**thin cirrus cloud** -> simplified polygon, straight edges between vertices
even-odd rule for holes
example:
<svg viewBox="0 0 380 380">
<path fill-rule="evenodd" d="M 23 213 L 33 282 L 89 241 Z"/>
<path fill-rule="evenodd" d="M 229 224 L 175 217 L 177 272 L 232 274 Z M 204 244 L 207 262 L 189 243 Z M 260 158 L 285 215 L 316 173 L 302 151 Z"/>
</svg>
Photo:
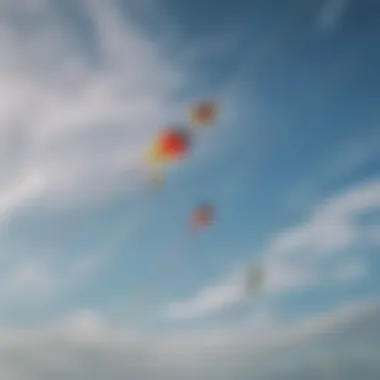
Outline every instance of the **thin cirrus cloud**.
<svg viewBox="0 0 380 380">
<path fill-rule="evenodd" d="M 87 200 L 111 199 L 122 178 L 125 191 L 132 187 L 134 170 L 140 162 L 141 152 L 156 129 L 165 123 L 172 122 L 182 117 L 183 103 L 173 100 L 173 94 L 189 85 L 186 69 L 162 52 L 171 39 L 157 39 L 154 43 L 128 12 L 122 13 L 116 1 L 89 1 L 67 2 L 67 9 L 78 17 L 65 17 L 57 2 L 48 0 L 20 1 L 2 1 L 0 7 L 0 137 L 0 220 L 8 223 L 16 211 L 25 206 L 50 206 L 59 211 L 68 205 L 83 206 Z M 59 241 L 47 252 L 20 239 L 23 252 L 16 255 L 13 247 L 2 248 L 2 256 L 13 257 L 3 269 L 5 275 L 1 279 L 1 307 L 5 308 L 11 304 L 28 305 L 33 301 L 46 300 L 80 284 L 97 272 L 127 229 L 133 231 L 146 215 L 133 215 L 129 223 L 123 224 L 109 236 L 94 250 L 63 259 Z M 144 14 L 143 3 L 140 10 Z M 92 32 L 85 34 L 85 29 Z M 130 4 L 136 8 L 137 3 Z"/>
<path fill-rule="evenodd" d="M 82 201 L 95 193 L 94 183 L 98 192 L 110 190 L 120 177 L 127 177 L 139 162 L 141 150 L 148 141 L 152 132 L 162 124 L 176 119 L 181 105 L 173 101 L 173 94 L 186 84 L 186 72 L 158 50 L 160 43 L 152 43 L 131 19 L 124 19 L 117 7 L 116 2 L 84 1 L 73 3 L 67 2 L 82 19 L 90 24 L 91 35 L 81 43 L 74 31 L 79 28 L 68 18 L 64 18 L 53 1 L 40 0 L 29 3 L 6 1 L 1 4 L 0 72 L 1 84 L 0 133 L 2 137 L 2 182 L 0 190 L 0 209 L 9 212 L 28 199 L 42 197 L 56 204 L 80 196 Z"/>
<path fill-rule="evenodd" d="M 244 297 L 244 289 L 242 281 L 241 281 L 235 279 L 226 283 L 226 281 L 219 284 L 210 286 L 202 289 L 195 297 L 170 304 L 164 309 L 163 316 L 173 319 L 187 319 L 196 318 L 212 312 L 214 312 L 233 305 Z"/>
<path fill-rule="evenodd" d="M 280 233 L 272 239 L 269 245 L 260 255 L 266 275 L 262 290 L 263 294 L 271 294 L 326 284 L 346 284 L 361 280 L 367 275 L 369 263 L 364 257 L 350 257 L 345 254 L 345 249 L 352 247 L 356 248 L 363 244 L 373 244 L 374 240 L 369 238 L 372 234 L 373 226 L 362 227 L 355 217 L 368 212 L 375 212 L 380 210 L 380 183 L 377 179 L 349 189 L 327 200 L 315 208 L 314 212 L 305 223 Z M 200 291 L 195 297 L 182 301 L 170 303 L 163 313 L 170 318 L 181 319 L 200 317 L 233 305 L 240 301 L 243 296 L 243 275 L 232 280 L 226 280 L 220 284 L 212 285 Z"/>
</svg>

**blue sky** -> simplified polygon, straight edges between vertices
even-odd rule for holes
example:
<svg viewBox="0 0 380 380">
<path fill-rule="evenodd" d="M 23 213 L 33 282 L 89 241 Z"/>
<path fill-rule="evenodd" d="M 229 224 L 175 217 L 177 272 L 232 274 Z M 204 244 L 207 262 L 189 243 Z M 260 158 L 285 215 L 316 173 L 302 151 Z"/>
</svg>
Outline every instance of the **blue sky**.
<svg viewBox="0 0 380 380">
<path fill-rule="evenodd" d="M 94 361 L 98 378 L 233 379 L 320 378 L 321 374 L 349 380 L 357 371 L 363 380 L 378 378 L 380 265 L 380 116 L 377 103 L 380 94 L 379 5 L 371 0 L 249 1 L 142 1 L 61 0 L 3 1 L 0 5 L 1 176 L 0 197 L 1 222 L 0 333 L 0 374 L 7 379 L 94 379 Z M 195 99 L 214 96 L 222 103 L 220 118 L 212 128 L 197 133 L 189 158 L 167 170 L 165 187 L 157 192 L 145 188 L 143 170 L 136 170 L 143 151 L 156 131 L 169 123 L 186 121 L 187 108 Z M 182 252 L 182 261 L 163 282 L 153 283 L 157 294 L 131 316 L 127 310 L 137 292 L 148 283 L 166 257 L 181 244 L 192 209 L 204 200 L 214 203 L 216 210 L 214 225 L 194 238 Z M 244 270 L 252 262 L 265 268 L 265 279 L 259 295 L 251 300 L 243 297 Z M 86 359 L 93 354 L 98 358 L 91 363 Z"/>
</svg>

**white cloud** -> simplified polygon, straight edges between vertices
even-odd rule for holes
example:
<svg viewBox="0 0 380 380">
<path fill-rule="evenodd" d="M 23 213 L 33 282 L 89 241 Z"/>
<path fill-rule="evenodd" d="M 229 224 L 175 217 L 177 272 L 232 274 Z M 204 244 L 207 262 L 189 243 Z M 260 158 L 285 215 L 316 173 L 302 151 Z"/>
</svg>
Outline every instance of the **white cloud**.
<svg viewBox="0 0 380 380">
<path fill-rule="evenodd" d="M 195 331 L 160 334 L 156 333 L 149 334 L 109 325 L 96 314 L 90 311 L 74 313 L 61 323 L 44 328 L 21 330 L 2 329 L 0 333 L 0 374 L 6 374 L 10 380 L 58 379 L 70 377 L 72 379 L 100 379 L 105 377 L 116 380 L 124 378 L 135 379 L 163 378 L 200 379 L 225 379 L 246 376 L 265 379 L 274 379 L 273 370 L 284 370 L 283 376 L 292 373 L 302 366 L 299 359 L 302 354 L 302 362 L 311 365 L 313 356 L 312 350 L 322 342 L 327 351 L 332 344 L 344 342 L 346 350 L 352 345 L 362 349 L 366 347 L 376 349 L 378 330 L 378 320 L 379 304 L 369 302 L 362 302 L 307 319 L 294 321 L 287 326 L 270 326 L 253 331 L 237 328 L 227 330 Z M 365 357 L 369 364 L 379 363 L 374 358 Z M 375 366 L 377 373 L 380 368 Z"/>
<path fill-rule="evenodd" d="M 334 274 L 342 266 L 346 265 L 346 257 L 343 251 L 356 245 L 366 242 L 366 232 L 355 219 L 364 212 L 380 210 L 380 181 L 375 180 L 353 188 L 328 200 L 315 209 L 314 213 L 304 225 L 290 229 L 282 233 L 272 241 L 268 248 L 264 251 L 263 259 L 269 269 L 268 281 L 266 285 L 268 290 L 277 290 L 292 286 L 299 286 L 306 285 L 316 282 L 325 281 L 329 279 L 325 264 L 334 265 L 331 260 L 338 255 L 343 259 L 335 263 L 335 267 L 330 269 Z M 357 266 L 364 266 L 361 261 Z"/>
<path fill-rule="evenodd" d="M 35 307 L 46 307 L 46 302 L 52 301 L 57 297 L 68 291 L 73 289 L 86 279 L 87 272 L 96 264 L 96 258 L 84 256 L 66 263 L 62 266 L 62 258 L 59 258 L 59 254 L 48 251 L 26 255 L 22 252 L 13 259 L 8 262 L 2 269 L 2 274 L 0 282 L 0 310 L 4 311 L 10 308 L 23 311 L 27 310 L 31 311 Z"/>
<path fill-rule="evenodd" d="M 195 297 L 188 300 L 172 303 L 165 309 L 164 314 L 168 317 L 174 319 L 185 319 L 198 317 L 210 312 L 214 312 L 229 306 L 235 303 L 239 300 L 243 299 L 244 295 L 244 288 L 242 282 L 230 281 L 230 283 L 224 283 L 204 288 Z"/>
<path fill-rule="evenodd" d="M 83 199 L 95 197 L 95 192 L 109 191 L 119 178 L 125 178 L 128 170 L 135 167 L 141 150 L 154 130 L 177 116 L 176 104 L 173 100 L 173 95 L 185 82 L 185 73 L 160 53 L 159 44 L 153 44 L 127 15 L 123 18 L 116 2 L 88 1 L 76 2 L 74 11 L 82 18 L 89 17 L 93 33 L 94 42 L 89 36 L 81 45 L 81 36 L 74 34 L 79 26 L 64 18 L 53 1 L 43 0 L 31 3 L 6 1 L 2 3 L 1 21 L 0 58 L 1 100 L 0 117 L 2 144 L 6 149 L 2 150 L 2 177 L 0 192 L 0 210 L 11 210 L 27 198 L 39 196 L 57 203 L 81 195 Z M 94 46 L 95 52 L 91 53 L 90 46 Z"/>
<path fill-rule="evenodd" d="M 359 244 L 374 244 L 373 227 L 369 226 L 365 228 L 356 221 L 357 216 L 369 211 L 380 211 L 380 181 L 375 180 L 370 182 L 354 187 L 327 200 L 318 206 L 308 220 L 302 225 L 286 230 L 274 238 L 261 254 L 261 259 L 265 275 L 261 290 L 261 294 L 275 293 L 323 284 L 335 285 L 352 283 L 362 280 L 368 272 L 368 265 L 365 256 L 351 258 L 344 251 Z M 244 298 L 244 269 L 238 275 L 234 275 L 221 283 L 209 286 L 203 289 L 192 298 L 170 304 L 166 310 L 166 315 L 171 318 L 189 318 L 200 317 L 210 313 L 235 304 Z"/>
<path fill-rule="evenodd" d="M 26 206 L 38 212 L 38 206 L 60 211 L 72 206 L 74 212 L 104 198 L 111 199 L 117 191 L 125 193 L 140 186 L 144 176 L 137 174 L 142 152 L 154 131 L 166 123 L 182 119 L 183 105 L 174 100 L 175 92 L 187 85 L 187 72 L 162 52 L 172 40 L 151 39 L 128 12 L 122 12 L 117 1 L 84 0 L 60 4 L 51 0 L 18 1 L 4 0 L 0 6 L 0 223 L 9 222 L 15 211 Z M 28 305 L 77 286 L 83 279 L 96 273 L 119 242 L 120 236 L 132 231 L 146 216 L 143 210 L 140 215 L 131 214 L 131 220 L 114 231 L 95 251 L 65 258 L 60 253 L 60 242 L 42 253 L 22 237 L 18 238 L 25 251 L 16 255 L 13 249 L 2 250 L 2 256 L 12 257 L 2 269 L 0 304 L 2 309 L 11 304 Z M 130 3 L 133 10 L 151 17 L 152 4 L 144 4 Z M 167 17 L 162 36 L 167 38 L 172 28 Z M 160 17 L 166 14 L 161 8 Z"/>
</svg>

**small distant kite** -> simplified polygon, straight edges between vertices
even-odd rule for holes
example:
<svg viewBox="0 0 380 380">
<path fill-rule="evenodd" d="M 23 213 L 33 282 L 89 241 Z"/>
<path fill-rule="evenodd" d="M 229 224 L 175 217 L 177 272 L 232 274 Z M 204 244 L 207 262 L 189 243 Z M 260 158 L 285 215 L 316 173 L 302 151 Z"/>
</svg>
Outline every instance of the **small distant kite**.
<svg viewBox="0 0 380 380">
<path fill-rule="evenodd" d="M 166 267 L 171 267 L 175 266 L 175 262 L 179 260 L 181 261 L 185 253 L 188 249 L 192 241 L 196 236 L 198 234 L 205 229 L 209 228 L 212 224 L 214 220 L 215 214 L 214 206 L 209 203 L 202 203 L 194 208 L 190 216 L 189 224 L 185 231 L 183 236 L 179 239 L 179 245 L 170 255 L 168 259 L 169 263 Z"/>
<path fill-rule="evenodd" d="M 171 254 L 169 260 L 171 261 L 175 258 L 181 257 L 188 246 L 197 233 L 206 228 L 210 227 L 214 220 L 214 215 L 215 213 L 213 204 L 207 203 L 202 203 L 194 208 L 190 216 L 189 225 L 180 241 L 179 247 Z"/>
<path fill-rule="evenodd" d="M 251 266 L 247 269 L 245 277 L 245 291 L 247 295 L 252 295 L 250 294 L 255 293 L 260 290 L 264 281 L 264 269 L 260 267 L 255 266 Z"/>
<path fill-rule="evenodd" d="M 217 116 L 219 112 L 219 106 L 216 101 L 209 100 L 205 100 L 197 103 L 190 107 L 190 123 L 196 127 L 208 126 L 212 124 Z"/>
<path fill-rule="evenodd" d="M 163 283 L 170 275 L 174 271 L 178 271 L 178 263 L 182 258 L 193 238 L 195 233 L 198 233 L 211 225 L 214 219 L 214 206 L 208 203 L 202 203 L 195 207 L 190 216 L 189 226 L 186 229 L 185 234 L 181 237 L 177 243 L 178 244 L 173 251 L 172 251 L 165 257 L 164 261 L 158 270 L 154 278 L 149 282 L 148 287 L 139 292 L 137 295 L 140 300 L 144 292 L 145 294 L 143 303 L 146 303 L 147 301 L 154 293 L 145 293 L 147 289 L 156 290 L 158 285 Z"/>
<path fill-rule="evenodd" d="M 214 208 L 211 204 L 205 203 L 204 203 L 196 207 L 192 215 L 191 225 L 192 223 L 193 228 L 200 229 L 207 227 L 212 223 L 214 216 Z"/>
</svg>

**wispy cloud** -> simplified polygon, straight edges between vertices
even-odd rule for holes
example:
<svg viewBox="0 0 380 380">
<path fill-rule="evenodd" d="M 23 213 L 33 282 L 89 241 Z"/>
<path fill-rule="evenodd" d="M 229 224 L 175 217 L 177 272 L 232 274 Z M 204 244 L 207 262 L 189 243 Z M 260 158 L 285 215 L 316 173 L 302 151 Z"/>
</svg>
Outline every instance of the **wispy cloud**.
<svg viewBox="0 0 380 380">
<path fill-rule="evenodd" d="M 364 278 L 367 273 L 368 267 L 365 257 L 351 257 L 344 251 L 350 248 L 358 249 L 363 244 L 373 244 L 373 239 L 369 239 L 369 232 L 373 230 L 373 226 L 363 227 L 357 219 L 362 213 L 380 211 L 380 181 L 375 180 L 370 182 L 357 186 L 328 199 L 317 207 L 307 221 L 301 225 L 285 230 L 272 239 L 269 245 L 260 254 L 263 267 L 265 271 L 265 279 L 261 289 L 263 294 L 274 293 L 324 284 L 341 284 L 358 281 Z M 173 318 L 182 318 L 199 317 L 218 310 L 238 302 L 243 297 L 244 271 L 240 275 L 216 285 L 211 285 L 203 289 L 191 299 L 169 305 L 167 315 Z"/>
<path fill-rule="evenodd" d="M 263 254 L 263 259 L 269 270 L 266 286 L 267 290 L 273 291 L 286 288 L 290 286 L 306 286 L 316 282 L 332 281 L 340 266 L 345 265 L 347 257 L 344 253 L 344 249 L 351 247 L 355 248 L 362 243 L 365 236 L 357 218 L 360 214 L 371 211 L 380 210 L 380 182 L 376 180 L 358 186 L 327 200 L 316 208 L 313 214 L 307 222 L 301 226 L 296 227 L 282 233 L 272 241 Z M 339 254 L 342 260 L 336 261 L 335 256 Z M 359 267 L 363 267 L 364 263 L 358 263 Z"/>
<path fill-rule="evenodd" d="M 174 319 L 185 319 L 198 317 L 208 313 L 215 312 L 232 305 L 244 298 L 244 285 L 243 281 L 238 281 L 242 278 L 235 276 L 228 281 L 223 281 L 219 284 L 210 286 L 203 289 L 193 298 L 173 303 L 166 307 L 164 311 L 164 316 Z"/>
<path fill-rule="evenodd" d="M 268 249 L 268 257 L 284 257 L 302 249 L 306 247 L 314 246 L 318 251 L 332 252 L 342 248 L 352 243 L 357 236 L 355 228 L 357 224 L 354 217 L 366 212 L 378 210 L 380 206 L 380 180 L 375 180 L 370 182 L 357 186 L 327 200 L 317 207 L 308 222 L 303 226 L 294 228 L 281 234 L 270 245 Z"/>
<path fill-rule="evenodd" d="M 5 0 L 0 4 L 0 157 L 0 222 L 9 222 L 14 212 L 27 205 L 32 213 L 43 210 L 60 211 L 70 205 L 75 212 L 94 201 L 112 198 L 122 185 L 125 192 L 133 188 L 131 184 L 144 179 L 135 177 L 133 169 L 140 165 L 141 153 L 155 130 L 166 123 L 176 121 L 184 106 L 173 99 L 177 91 L 188 85 L 186 70 L 162 51 L 172 42 L 165 32 L 153 42 L 127 9 L 122 9 L 117 1 L 70 1 L 60 4 L 51 0 L 17 1 Z M 74 257 L 61 255 L 60 240 L 41 253 L 41 248 L 29 243 L 24 236 L 17 238 L 25 250 L 16 256 L 13 251 L 4 250 L 2 256 L 8 255 L 13 258 L 2 269 L 4 275 L 1 280 L 0 303 L 2 308 L 12 304 L 29 305 L 78 285 L 85 277 L 95 273 L 118 242 L 119 237 L 145 216 L 131 215 L 130 223 L 122 225 L 93 252 L 84 252 Z M 148 1 L 145 10 L 143 5 L 131 2 L 131 10 L 142 12 L 151 9 Z"/>
<path fill-rule="evenodd" d="M 1 23 L 2 27 L 0 69 L 2 106 L 0 112 L 2 143 L 9 148 L 2 151 L 2 178 L 0 193 L 0 203 L 2 209 L 10 210 L 29 197 L 43 196 L 45 201 L 49 200 L 57 202 L 80 197 L 84 200 L 95 196 L 93 184 L 97 184 L 97 192 L 108 190 L 138 162 L 141 149 L 145 145 L 154 129 L 175 117 L 177 111 L 172 96 L 185 82 L 185 73 L 168 58 L 161 54 L 157 44 L 153 44 L 127 15 L 123 18 L 114 1 L 104 3 L 100 1 L 68 3 L 69 8 L 78 15 L 78 22 L 84 25 L 73 25 L 74 20 L 66 20 L 53 1 L 43 0 L 31 3 L 2 1 Z M 85 26 L 86 19 L 93 34 L 78 37 L 74 32 Z M 103 190 L 99 184 L 107 184 Z"/>
</svg>

